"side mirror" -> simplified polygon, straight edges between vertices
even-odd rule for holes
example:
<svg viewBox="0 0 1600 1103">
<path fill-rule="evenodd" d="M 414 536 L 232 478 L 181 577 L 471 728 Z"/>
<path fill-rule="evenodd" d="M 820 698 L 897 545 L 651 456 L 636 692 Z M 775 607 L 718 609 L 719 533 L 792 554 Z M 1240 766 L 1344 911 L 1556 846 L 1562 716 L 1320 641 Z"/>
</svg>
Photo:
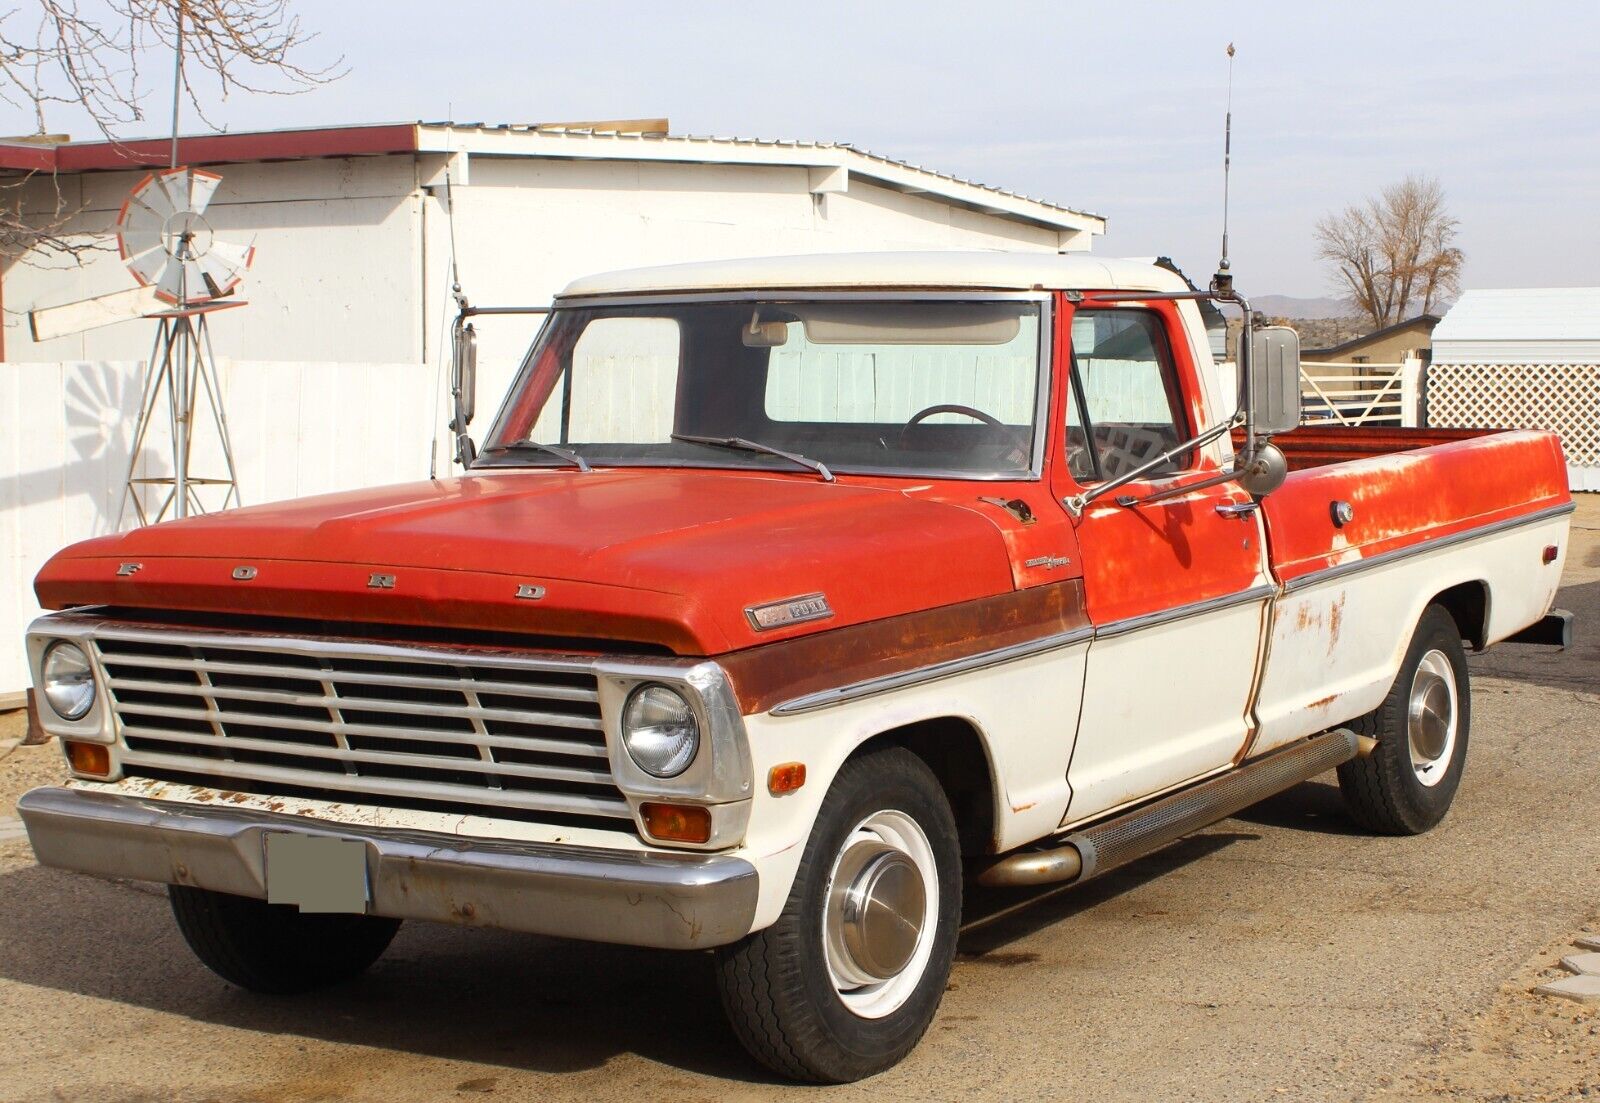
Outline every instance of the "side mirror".
<svg viewBox="0 0 1600 1103">
<path fill-rule="evenodd" d="M 456 459 L 464 466 L 469 466 L 475 457 L 476 450 L 469 435 L 469 428 L 475 412 L 476 344 L 475 327 L 471 323 L 455 326 L 451 386 L 453 414 L 449 427 L 457 439 Z"/>
<path fill-rule="evenodd" d="M 1281 326 L 1254 328 L 1248 365 L 1250 421 L 1254 435 L 1259 440 L 1298 428 L 1301 418 L 1300 341 L 1295 329 Z"/>
</svg>

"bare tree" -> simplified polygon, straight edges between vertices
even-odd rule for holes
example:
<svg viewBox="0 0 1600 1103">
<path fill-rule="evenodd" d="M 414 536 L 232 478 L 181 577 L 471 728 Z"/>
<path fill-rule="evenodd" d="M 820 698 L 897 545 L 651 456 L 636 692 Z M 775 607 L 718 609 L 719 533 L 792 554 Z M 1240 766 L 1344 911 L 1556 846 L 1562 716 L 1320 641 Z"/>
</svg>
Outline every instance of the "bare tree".
<svg viewBox="0 0 1600 1103">
<path fill-rule="evenodd" d="M 1446 210 L 1444 190 L 1436 179 L 1413 175 L 1383 189 L 1380 195 L 1319 220 L 1315 232 L 1319 258 L 1331 263 L 1339 286 L 1352 306 L 1378 329 L 1433 310 L 1445 298 L 1458 292 L 1465 255 L 1454 243 L 1460 223 Z"/>
<path fill-rule="evenodd" d="M 305 30 L 287 0 L 27 0 L 0 16 L 0 101 L 30 112 L 38 132 L 32 140 L 49 145 L 51 121 L 64 111 L 74 111 L 105 137 L 116 142 L 125 126 L 146 121 L 145 100 L 150 91 L 171 89 L 173 51 L 182 35 L 181 101 L 208 125 L 207 106 L 236 92 L 280 94 L 299 93 L 343 76 L 342 58 L 320 67 L 300 60 L 315 35 Z M 67 232 L 74 211 L 56 188 L 54 210 L 24 212 L 23 186 L 34 173 L 0 180 L 0 254 L 18 256 L 34 251 L 72 255 L 100 244 Z"/>
</svg>

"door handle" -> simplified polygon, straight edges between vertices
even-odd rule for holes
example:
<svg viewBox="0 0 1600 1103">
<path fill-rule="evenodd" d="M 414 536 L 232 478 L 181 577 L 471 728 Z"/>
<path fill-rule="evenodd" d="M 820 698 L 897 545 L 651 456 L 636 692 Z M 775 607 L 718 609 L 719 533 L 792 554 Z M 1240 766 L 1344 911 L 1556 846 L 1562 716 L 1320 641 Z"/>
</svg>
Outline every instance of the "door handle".
<svg viewBox="0 0 1600 1103">
<path fill-rule="evenodd" d="M 1256 512 L 1259 507 L 1259 502 L 1251 500 L 1238 503 L 1222 503 L 1215 507 L 1216 514 L 1226 517 L 1244 517 Z"/>
</svg>

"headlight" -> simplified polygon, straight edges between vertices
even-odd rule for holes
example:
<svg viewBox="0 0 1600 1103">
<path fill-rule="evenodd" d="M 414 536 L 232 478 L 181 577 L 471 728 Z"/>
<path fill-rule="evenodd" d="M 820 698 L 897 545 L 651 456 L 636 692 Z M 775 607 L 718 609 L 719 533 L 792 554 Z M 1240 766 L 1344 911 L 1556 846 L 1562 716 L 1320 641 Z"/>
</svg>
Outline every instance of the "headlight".
<svg viewBox="0 0 1600 1103">
<path fill-rule="evenodd" d="M 95 703 L 96 690 L 92 667 L 86 654 L 78 645 L 65 641 L 58 641 L 50 646 L 44 655 L 41 666 L 41 687 L 43 695 L 53 711 L 65 720 L 74 721 L 86 716 Z"/>
<path fill-rule="evenodd" d="M 658 778 L 670 778 L 682 773 L 694 759 L 699 745 L 699 723 L 689 703 L 680 693 L 663 685 L 651 684 L 637 688 L 627 702 L 622 721 L 623 742 L 631 758 L 644 771 Z"/>
</svg>

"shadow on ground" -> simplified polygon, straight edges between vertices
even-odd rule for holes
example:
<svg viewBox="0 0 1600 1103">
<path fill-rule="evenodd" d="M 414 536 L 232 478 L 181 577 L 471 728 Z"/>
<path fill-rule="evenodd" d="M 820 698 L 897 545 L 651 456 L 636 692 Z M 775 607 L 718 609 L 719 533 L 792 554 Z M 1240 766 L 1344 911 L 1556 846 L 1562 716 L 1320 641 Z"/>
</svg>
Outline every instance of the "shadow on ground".
<svg viewBox="0 0 1600 1103">
<path fill-rule="evenodd" d="M 1600 694 L 1600 580 L 1564 587 L 1557 595 L 1555 606 L 1574 612 L 1573 645 L 1565 651 L 1543 646 L 1500 645 L 1483 654 L 1471 657 L 1469 663 L 1472 675 L 1494 677 L 1558 689 Z"/>
</svg>

